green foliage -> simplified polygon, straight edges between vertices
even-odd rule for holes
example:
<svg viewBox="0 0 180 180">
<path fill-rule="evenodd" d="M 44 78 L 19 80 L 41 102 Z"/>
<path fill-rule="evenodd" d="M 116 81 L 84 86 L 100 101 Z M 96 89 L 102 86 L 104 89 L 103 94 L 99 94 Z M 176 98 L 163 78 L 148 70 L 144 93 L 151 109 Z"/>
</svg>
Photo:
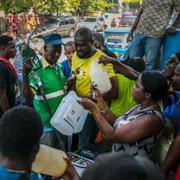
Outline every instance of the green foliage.
<svg viewBox="0 0 180 180">
<path fill-rule="evenodd" d="M 106 10 L 111 8 L 113 5 L 113 3 L 109 3 L 109 1 L 107 0 L 67 0 L 65 4 L 65 6 L 64 6 L 66 11 L 69 12 L 82 15 L 86 12 L 95 11 L 100 11 L 102 12 Z"/>
<path fill-rule="evenodd" d="M 131 3 L 129 4 L 134 3 L 141 3 L 143 1 L 141 0 L 123 0 L 124 3 Z"/>
<path fill-rule="evenodd" d="M 32 2 L 31 0 L 0 0 L 0 10 L 2 10 L 6 13 L 4 14 L 10 13 L 14 13 L 12 14 L 16 13 L 27 12 L 30 8 L 32 6 L 30 6 Z"/>
<path fill-rule="evenodd" d="M 46 13 L 50 14 L 55 13 L 60 13 L 64 11 L 63 7 L 64 3 L 64 1 L 62 0 L 33 0 L 34 2 L 33 6 L 31 7 L 33 7 L 33 11 L 36 13 Z"/>
<path fill-rule="evenodd" d="M 59 13 L 67 12 L 77 14 L 83 14 L 88 11 L 102 11 L 102 12 L 106 10 L 111 9 L 114 3 L 117 3 L 116 0 L 0 0 L 0 10 L 3 10 L 7 15 L 7 13 L 11 13 L 16 14 L 16 13 L 29 12 L 27 11 L 34 9 L 32 10 L 36 13 L 50 13 L 48 14 L 56 13 L 61 14 Z"/>
</svg>

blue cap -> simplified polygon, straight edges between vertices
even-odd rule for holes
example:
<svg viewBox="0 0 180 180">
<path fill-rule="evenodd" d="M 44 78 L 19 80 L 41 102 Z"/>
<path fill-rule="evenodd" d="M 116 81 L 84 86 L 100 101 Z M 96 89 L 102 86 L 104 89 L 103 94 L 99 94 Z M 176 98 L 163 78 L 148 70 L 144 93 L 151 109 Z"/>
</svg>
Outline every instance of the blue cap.
<svg viewBox="0 0 180 180">
<path fill-rule="evenodd" d="M 43 37 L 43 39 L 45 44 L 56 45 L 61 45 L 62 44 L 63 45 L 64 44 L 61 39 L 61 35 L 59 34 L 50 34 Z"/>
</svg>

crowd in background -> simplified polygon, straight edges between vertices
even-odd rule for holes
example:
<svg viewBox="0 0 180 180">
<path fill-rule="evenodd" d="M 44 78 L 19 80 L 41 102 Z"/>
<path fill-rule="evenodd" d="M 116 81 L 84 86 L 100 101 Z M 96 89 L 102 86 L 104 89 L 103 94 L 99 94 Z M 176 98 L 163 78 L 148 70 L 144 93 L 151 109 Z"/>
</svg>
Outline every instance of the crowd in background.
<svg viewBox="0 0 180 180">
<path fill-rule="evenodd" d="M 29 33 L 32 32 L 33 28 L 38 25 L 43 23 L 44 21 L 45 23 L 46 15 L 39 15 L 32 13 L 28 13 L 30 14 L 23 14 L 11 15 L 11 14 L 7 16 L 6 20 L 6 24 L 4 24 L 6 31 L 5 33 L 7 33 L 11 32 L 13 37 L 15 38 L 19 37 L 23 38 L 24 37 Z"/>
</svg>

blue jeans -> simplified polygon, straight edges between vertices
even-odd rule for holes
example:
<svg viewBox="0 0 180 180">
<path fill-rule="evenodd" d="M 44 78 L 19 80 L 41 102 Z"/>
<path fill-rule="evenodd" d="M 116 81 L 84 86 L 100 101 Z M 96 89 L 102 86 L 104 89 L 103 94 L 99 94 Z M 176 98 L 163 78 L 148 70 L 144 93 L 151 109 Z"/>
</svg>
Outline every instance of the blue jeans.
<svg viewBox="0 0 180 180">
<path fill-rule="evenodd" d="M 130 49 L 130 58 L 136 57 L 140 57 L 142 58 L 145 54 L 146 60 L 146 62 L 145 69 L 148 70 L 154 69 L 155 65 L 157 61 L 158 55 L 158 53 L 161 47 L 163 41 L 163 37 L 156 37 L 158 38 L 148 37 L 144 36 L 143 34 L 137 33 L 134 37 L 132 41 L 132 43 Z"/>
</svg>

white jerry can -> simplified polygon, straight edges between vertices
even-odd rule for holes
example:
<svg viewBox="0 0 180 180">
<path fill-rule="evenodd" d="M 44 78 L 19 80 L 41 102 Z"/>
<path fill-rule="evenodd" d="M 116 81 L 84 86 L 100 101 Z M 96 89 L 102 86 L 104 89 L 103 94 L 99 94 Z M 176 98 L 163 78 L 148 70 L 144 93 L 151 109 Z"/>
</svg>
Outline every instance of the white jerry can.
<svg viewBox="0 0 180 180">
<path fill-rule="evenodd" d="M 87 117 L 88 111 L 83 108 L 83 107 L 77 102 L 81 100 L 76 94 L 74 91 L 71 91 L 65 96 L 60 104 L 57 109 L 50 122 L 51 122 L 52 126 L 56 129 L 61 133 L 65 135 L 70 136 L 74 133 L 79 133 L 83 128 L 85 121 Z"/>
<path fill-rule="evenodd" d="M 102 93 L 104 93 L 108 92 L 111 88 L 112 87 L 111 84 L 110 80 L 106 71 L 103 65 L 98 63 L 97 60 L 96 60 L 92 61 L 92 62 L 90 66 L 90 75 L 91 83 L 96 85 L 98 90 Z"/>
</svg>

